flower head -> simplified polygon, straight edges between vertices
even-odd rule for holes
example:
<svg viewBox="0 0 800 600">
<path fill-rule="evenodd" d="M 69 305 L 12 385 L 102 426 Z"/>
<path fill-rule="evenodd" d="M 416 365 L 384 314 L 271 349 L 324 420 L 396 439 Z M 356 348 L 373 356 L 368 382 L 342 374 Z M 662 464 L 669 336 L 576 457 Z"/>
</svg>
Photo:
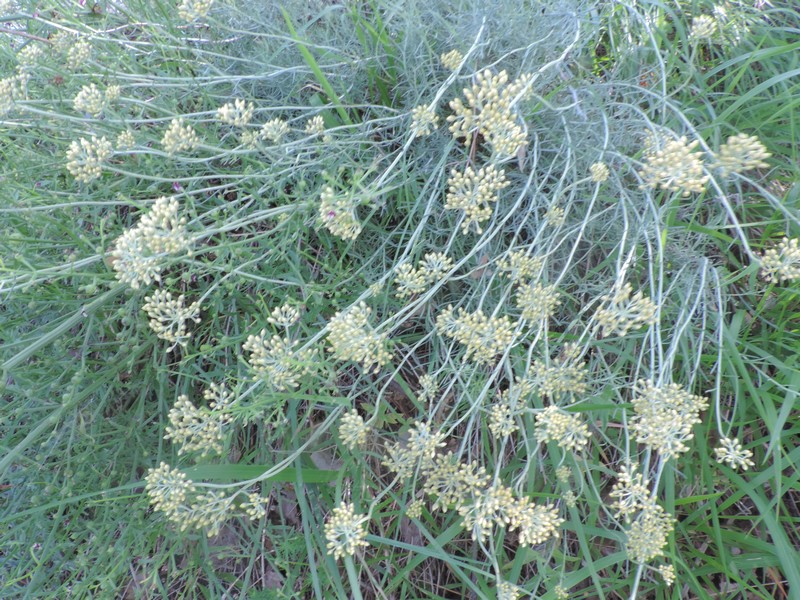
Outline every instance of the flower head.
<svg viewBox="0 0 800 600">
<path fill-rule="evenodd" d="M 692 192 L 701 193 L 705 188 L 710 176 L 704 174 L 704 167 L 701 156 L 693 151 L 698 146 L 699 141 L 688 142 L 685 136 L 678 139 L 666 141 L 660 149 L 650 147 L 645 154 L 645 164 L 640 173 L 644 181 L 644 186 L 667 190 L 680 193 L 684 196 L 689 196 Z"/>
<path fill-rule="evenodd" d="M 433 109 L 425 105 L 420 105 L 411 110 L 412 121 L 410 128 L 413 134 L 418 137 L 424 137 L 429 136 L 432 132 L 438 126 L 439 118 Z"/>
<path fill-rule="evenodd" d="M 707 407 L 708 403 L 705 398 L 691 394 L 676 384 L 657 386 L 650 380 L 639 380 L 637 387 L 636 394 L 632 401 L 635 413 L 632 424 L 638 442 L 657 452 L 666 459 L 674 458 L 688 450 L 687 442 L 693 438 L 692 427 L 700 422 L 699 413 Z"/>
<path fill-rule="evenodd" d="M 254 106 L 252 102 L 247 102 L 242 99 L 236 99 L 234 102 L 225 104 L 217 110 L 217 117 L 222 123 L 236 127 L 244 127 L 251 121 L 254 111 Z"/>
<path fill-rule="evenodd" d="M 468 165 L 462 173 L 453 169 L 447 182 L 448 186 L 445 209 L 464 210 L 465 218 L 461 225 L 462 232 L 466 234 L 473 225 L 478 233 L 482 233 L 482 224 L 491 217 L 492 211 L 490 204 L 497 202 L 499 192 L 509 185 L 503 170 L 497 170 L 493 164 L 480 169 L 476 172 Z"/>
<path fill-rule="evenodd" d="M 743 133 L 729 137 L 716 156 L 716 166 L 722 170 L 723 174 L 732 173 L 741 173 L 748 170 L 760 168 L 768 168 L 767 158 L 771 156 L 762 142 L 755 136 L 749 136 Z"/>
<path fill-rule="evenodd" d="M 100 177 L 102 170 L 103 163 L 113 155 L 113 145 L 104 137 L 99 138 L 92 136 L 91 140 L 84 138 L 72 142 L 66 154 L 67 161 L 67 169 L 79 182 L 88 183 Z"/>
<path fill-rule="evenodd" d="M 628 538 L 626 548 L 629 558 L 636 563 L 645 563 L 663 554 L 669 534 L 673 531 L 674 518 L 665 511 L 661 506 L 652 503 L 643 509 L 633 522 L 627 534 Z"/>
<path fill-rule="evenodd" d="M 498 354 L 504 353 L 514 339 L 514 325 L 507 316 L 499 317 L 487 316 L 480 310 L 470 313 L 462 308 L 458 308 L 458 317 L 454 316 L 452 307 L 448 306 L 436 319 L 436 329 L 442 335 L 455 339 L 467 348 L 463 360 L 473 359 L 478 363 L 486 364 L 492 362 Z"/>
<path fill-rule="evenodd" d="M 178 118 L 172 120 L 161 141 L 162 145 L 167 153 L 171 155 L 180 152 L 187 151 L 191 151 L 199 145 L 200 141 L 194 129 L 190 126 L 186 124 L 184 118 Z"/>
<path fill-rule="evenodd" d="M 143 309 L 148 314 L 150 327 L 160 339 L 164 339 L 172 344 L 171 349 L 177 345 L 186 346 L 191 334 L 187 331 L 186 325 L 189 320 L 199 324 L 200 320 L 199 313 L 200 307 L 198 302 L 185 306 L 184 295 L 174 298 L 171 293 L 163 290 L 157 290 L 151 295 L 146 297 Z"/>
<path fill-rule="evenodd" d="M 487 69 L 476 74 L 472 86 L 463 90 L 465 102 L 459 97 L 449 103 L 455 115 L 448 116 L 447 120 L 451 123 L 450 130 L 455 138 L 464 138 L 465 145 L 469 145 L 477 134 L 481 134 L 493 151 L 502 156 L 512 157 L 527 143 L 527 135 L 514 106 L 519 98 L 528 88 L 532 77 L 526 74 L 509 84 L 506 70 L 496 74 Z"/>
<path fill-rule="evenodd" d="M 727 463 L 731 468 L 735 469 L 740 468 L 745 471 L 756 465 L 751 459 L 753 455 L 752 451 L 743 448 L 741 442 L 724 436 L 719 442 L 719 446 L 714 450 L 717 462 L 724 464 Z"/>
<path fill-rule="evenodd" d="M 370 545 L 366 541 L 368 516 L 356 514 L 354 505 L 345 503 L 333 509 L 324 527 L 324 531 L 327 542 L 327 551 L 336 559 L 346 556 L 353 556 L 360 547 L 364 547 Z"/>
<path fill-rule="evenodd" d="M 377 333 L 369 321 L 372 310 L 362 301 L 345 312 L 337 312 L 328 324 L 328 341 L 330 345 L 329 349 L 339 360 L 351 360 L 359 363 L 367 370 L 372 369 L 377 372 L 392 359 L 392 354 L 386 347 L 387 335 Z"/>
<path fill-rule="evenodd" d="M 339 429 L 339 435 L 344 446 L 352 450 L 365 445 L 370 428 L 369 427 L 355 409 L 353 409 L 344 414 L 341 418 Z"/>
<path fill-rule="evenodd" d="M 761 274 L 768 282 L 777 283 L 781 281 L 790 281 L 800 279 L 800 238 L 789 239 L 784 237 L 777 247 L 770 248 L 764 252 L 761 262 Z"/>
</svg>

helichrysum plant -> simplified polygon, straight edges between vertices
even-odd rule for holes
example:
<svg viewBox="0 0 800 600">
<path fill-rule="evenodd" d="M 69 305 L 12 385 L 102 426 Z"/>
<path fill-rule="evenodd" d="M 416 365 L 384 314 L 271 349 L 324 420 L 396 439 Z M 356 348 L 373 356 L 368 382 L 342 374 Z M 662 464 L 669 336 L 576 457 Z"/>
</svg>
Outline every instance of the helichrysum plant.
<svg viewBox="0 0 800 600">
<path fill-rule="evenodd" d="M 533 12 L 511 2 L 333 3 L 316 0 L 253 4 L 240 0 L 158 0 L 31 11 L 25 2 L 7 3 L 0 64 L 4 206 L 0 208 L 0 300 L 3 322 L 0 390 L 11 417 L 0 421 L 8 457 L 0 461 L 7 511 L 1 596 L 71 597 L 186 596 L 200 584 L 210 597 L 248 597 L 271 591 L 294 597 L 614 597 L 708 596 L 721 590 L 763 600 L 799 586 L 791 558 L 791 507 L 776 504 L 781 489 L 792 457 L 791 414 L 773 404 L 792 389 L 794 282 L 800 278 L 799 218 L 786 182 L 797 178 L 785 131 L 791 131 L 791 10 L 741 1 L 685 3 L 664 18 L 665 2 L 538 3 Z M 752 502 L 777 508 L 761 528 L 740 511 Z M 754 547 L 765 569 L 746 569 Z M 142 571 L 141 557 L 169 569 Z M 739 132 L 758 123 L 758 136 Z"/>
</svg>

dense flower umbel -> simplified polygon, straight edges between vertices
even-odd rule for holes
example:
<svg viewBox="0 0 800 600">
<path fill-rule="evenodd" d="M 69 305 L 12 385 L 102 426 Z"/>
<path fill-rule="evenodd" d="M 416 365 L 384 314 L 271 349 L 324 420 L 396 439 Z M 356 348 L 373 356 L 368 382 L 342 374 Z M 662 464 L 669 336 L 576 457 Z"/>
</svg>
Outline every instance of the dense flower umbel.
<svg viewBox="0 0 800 600">
<path fill-rule="evenodd" d="M 243 350 L 250 353 L 248 360 L 251 367 L 255 372 L 253 379 L 267 381 L 275 390 L 283 391 L 298 388 L 301 377 L 309 372 L 315 353 L 313 348 L 298 352 L 294 350 L 298 341 L 276 335 L 270 336 L 266 330 L 262 330 L 259 335 L 249 335 L 243 346 Z"/>
<path fill-rule="evenodd" d="M 160 197 L 154 204 L 150 211 L 143 215 L 136 227 L 126 231 L 117 240 L 111 254 L 118 279 L 137 289 L 143 284 L 148 285 L 154 281 L 160 281 L 160 273 L 163 266 L 162 256 L 186 251 L 191 243 L 185 228 L 186 221 L 184 217 L 179 216 L 179 205 L 175 198 Z"/>
<path fill-rule="evenodd" d="M 555 285 L 544 286 L 539 281 L 519 286 L 516 293 L 516 304 L 517 308 L 521 309 L 521 317 L 527 321 L 537 323 L 552 316 L 560 303 L 559 294 Z"/>
<path fill-rule="evenodd" d="M 329 351 L 341 360 L 350 360 L 360 363 L 365 369 L 377 372 L 392 359 L 392 353 L 386 348 L 387 334 L 378 334 L 369 322 L 371 309 L 363 301 L 344 312 L 337 312 L 328 324 L 328 341 L 330 345 Z"/>
<path fill-rule="evenodd" d="M 464 463 L 451 452 L 445 455 L 437 455 L 434 460 L 427 463 L 424 472 L 424 482 L 423 491 L 434 499 L 431 510 L 441 509 L 446 512 L 452 508 L 458 509 L 468 502 L 473 495 L 487 488 L 490 482 L 490 478 L 483 467 L 473 463 Z"/>
<path fill-rule="evenodd" d="M 766 250 L 761 260 L 761 274 L 768 281 L 774 283 L 784 282 L 800 279 L 800 239 L 797 238 L 791 239 L 784 237 L 777 247 L 770 248 Z"/>
<path fill-rule="evenodd" d="M 439 334 L 454 339 L 467 347 L 463 360 L 473 359 L 476 363 L 489 363 L 506 350 L 514 339 L 514 325 L 507 316 L 499 317 L 487 316 L 480 310 L 470 313 L 462 308 L 458 308 L 458 316 L 455 316 L 452 306 L 448 306 L 436 319 L 436 328 Z"/>
<path fill-rule="evenodd" d="M 324 527 L 324 531 L 327 542 L 327 551 L 336 559 L 346 556 L 353 556 L 360 547 L 364 547 L 370 545 L 366 541 L 368 516 L 357 514 L 353 504 L 345 503 L 333 509 Z"/>
<path fill-rule="evenodd" d="M 743 448 L 741 442 L 724 436 L 719 442 L 719 446 L 714 450 L 716 459 L 719 463 L 727 463 L 731 468 L 736 469 L 740 468 L 745 471 L 756 465 L 751 459 L 753 455 L 752 451 Z"/>
<path fill-rule="evenodd" d="M 172 120 L 161 141 L 163 147 L 166 152 L 171 155 L 179 152 L 190 151 L 197 147 L 200 142 L 198 135 L 192 127 L 186 124 L 184 118 L 178 118 Z"/>
<path fill-rule="evenodd" d="M 12 110 L 16 101 L 24 98 L 26 87 L 29 77 L 28 73 L 20 73 L 20 74 L 0 80 L 0 118 Z"/>
<path fill-rule="evenodd" d="M 356 410 L 352 409 L 346 413 L 341 417 L 339 429 L 339 436 L 344 446 L 352 450 L 365 446 L 370 428 Z"/>
<path fill-rule="evenodd" d="M 196 20 L 201 19 L 206 17 L 213 6 L 215 0 L 182 0 L 178 8 L 178 15 L 182 20 L 190 22 Z"/>
<path fill-rule="evenodd" d="M 244 127 L 249 124 L 254 112 L 255 107 L 252 102 L 247 102 L 242 99 L 236 99 L 234 102 L 225 104 L 217 110 L 217 117 L 222 123 L 236 127 Z"/>
<path fill-rule="evenodd" d="M 75 70 L 82 66 L 90 60 L 92 51 L 91 44 L 86 40 L 77 40 L 67 51 L 66 64 L 68 69 Z"/>
<path fill-rule="evenodd" d="M 426 470 L 431 468 L 436 458 L 437 449 L 444 445 L 444 434 L 440 431 L 431 429 L 431 424 L 416 421 L 408 432 L 408 440 L 404 443 L 398 442 L 387 444 L 385 448 L 387 454 L 382 462 L 389 470 L 393 472 L 401 479 L 408 479 L 419 469 Z"/>
<path fill-rule="evenodd" d="M 463 59 L 462 53 L 455 49 L 445 53 L 440 54 L 440 61 L 442 65 L 447 69 L 453 71 L 457 69 Z"/>
<path fill-rule="evenodd" d="M 346 240 L 353 240 L 357 238 L 363 228 L 357 216 L 356 210 L 360 202 L 352 190 L 339 193 L 329 185 L 324 187 L 320 195 L 319 217 L 324 227 L 334 235 Z"/>
<path fill-rule="evenodd" d="M 539 256 L 531 256 L 523 250 L 516 250 L 509 253 L 499 260 L 497 265 L 501 275 L 506 276 L 516 283 L 520 283 L 537 275 L 541 269 L 544 263 L 544 258 Z"/>
<path fill-rule="evenodd" d="M 558 517 L 558 511 L 550 506 L 537 506 L 527 498 L 516 498 L 511 489 L 499 483 L 495 483 L 488 488 L 477 493 L 469 504 L 462 505 L 457 511 L 464 519 L 464 528 L 472 531 L 472 539 L 485 541 L 494 535 L 495 527 L 506 527 L 510 530 L 518 530 L 519 544 L 524 547 L 543 543 L 549 539 L 558 535 L 558 528 L 564 521 Z"/>
<path fill-rule="evenodd" d="M 150 469 L 145 479 L 146 483 L 145 488 L 155 509 L 164 513 L 168 518 L 176 514 L 186 502 L 189 496 L 195 493 L 196 488 L 186 475 L 177 468 L 173 469 L 163 461 L 158 468 Z"/>
<path fill-rule="evenodd" d="M 701 156 L 693 151 L 700 143 L 696 140 L 690 143 L 684 135 L 679 139 L 665 141 L 661 149 L 649 148 L 645 155 L 645 164 L 640 172 L 646 186 L 682 193 L 685 197 L 694 192 L 698 193 L 703 191 L 710 177 L 704 174 L 704 168 Z"/>
<path fill-rule="evenodd" d="M 424 292 L 431 285 L 441 280 L 453 267 L 452 259 L 443 253 L 428 253 L 418 264 L 417 268 L 413 268 L 409 263 L 403 263 L 397 267 L 396 272 L 397 297 L 402 298 Z"/>
<path fill-rule="evenodd" d="M 715 166 L 722 168 L 723 174 L 730 173 L 741 173 L 748 170 L 759 168 L 765 168 L 769 166 L 766 161 L 771 155 L 756 136 L 749 136 L 743 133 L 729 137 L 725 144 L 721 146 L 716 158 Z"/>
<path fill-rule="evenodd" d="M 657 307 L 649 298 L 645 298 L 640 290 L 631 297 L 632 289 L 631 283 L 627 283 L 601 298 L 601 306 L 594 315 L 596 325 L 601 331 L 601 335 L 605 337 L 614 334 L 624 336 L 632 329 L 637 329 L 644 325 L 650 325 L 655 323 L 657 319 Z"/>
<path fill-rule="evenodd" d="M 573 452 L 580 451 L 589 442 L 589 434 L 588 425 L 582 421 L 579 415 L 568 413 L 555 406 L 549 406 L 535 416 L 537 427 L 535 433 L 538 442 L 556 442 L 560 448 Z"/>
<path fill-rule="evenodd" d="M 617 518 L 630 522 L 631 516 L 653 503 L 652 495 L 649 489 L 649 481 L 644 479 L 643 474 L 637 471 L 639 466 L 635 465 L 623 466 L 617 476 L 617 482 L 613 485 L 610 497 L 614 500 L 611 506 Z"/>
<path fill-rule="evenodd" d="M 67 162 L 67 169 L 79 182 L 88 183 L 100 177 L 102 170 L 103 163 L 113 155 L 113 148 L 111 142 L 104 137 L 99 138 L 92 136 L 91 140 L 84 138 L 72 142 L 66 154 Z"/>
<path fill-rule="evenodd" d="M 532 76 L 526 74 L 509 84 L 506 70 L 494 75 L 487 69 L 475 75 L 475 83 L 469 88 L 465 88 L 463 92 L 466 104 L 459 97 L 449 103 L 455 114 L 446 119 L 451 123 L 450 130 L 456 138 L 464 138 L 466 145 L 470 145 L 477 134 L 481 134 L 494 152 L 504 157 L 514 156 L 527 142 L 526 133 L 515 110 L 514 105 L 517 98 L 529 85 Z"/>
<path fill-rule="evenodd" d="M 187 321 L 200 322 L 199 312 L 200 308 L 199 303 L 195 302 L 186 307 L 183 294 L 177 298 L 173 298 L 171 293 L 164 290 L 157 290 L 151 295 L 146 297 L 143 309 L 148 315 L 150 328 L 156 333 L 157 337 L 172 343 L 170 350 L 177 345 L 186 346 L 191 335 L 187 330 Z"/>
<path fill-rule="evenodd" d="M 260 137 L 264 140 L 276 144 L 280 143 L 284 136 L 288 134 L 289 130 L 289 126 L 284 120 L 275 118 L 263 124 L 260 130 Z"/>
<path fill-rule="evenodd" d="M 199 408 L 190 402 L 187 395 L 180 395 L 169 413 L 170 424 L 166 429 L 165 439 L 170 439 L 179 446 L 178 454 L 199 452 L 201 457 L 212 453 L 217 454 L 222 453 L 225 436 L 225 427 L 230 421 L 230 416 L 225 412 L 230 401 L 230 396 L 222 388 L 222 395 L 216 394 L 218 400 L 212 408 Z M 209 397 L 209 389 L 204 396 Z"/>
<path fill-rule="evenodd" d="M 692 427 L 700 422 L 699 414 L 707 407 L 708 403 L 705 398 L 691 394 L 675 383 L 657 387 L 651 380 L 639 380 L 633 402 L 635 415 L 631 423 L 638 442 L 657 452 L 665 459 L 674 458 L 690 449 L 685 443 L 693 438 Z"/>
<path fill-rule="evenodd" d="M 626 550 L 630 560 L 639 563 L 644 563 L 664 554 L 664 550 L 669 536 L 673 528 L 674 518 L 670 515 L 660 506 L 656 504 L 649 504 L 641 512 L 633 522 L 627 534 L 628 538 L 626 546 Z"/>
<path fill-rule="evenodd" d="M 608 167 L 603 162 L 598 162 L 591 165 L 590 169 L 590 173 L 592 182 L 599 183 L 606 181 L 609 177 L 610 173 Z"/>
<path fill-rule="evenodd" d="M 119 96 L 120 87 L 116 86 L 110 86 L 104 94 L 94 83 L 87 85 L 83 86 L 73 101 L 73 105 L 76 111 L 96 117 L 100 116 L 108 105 Z"/>
<path fill-rule="evenodd" d="M 447 182 L 448 186 L 445 208 L 465 211 L 465 218 L 461 225 L 462 232 L 467 233 L 473 225 L 477 233 L 482 233 L 482 224 L 490 218 L 493 213 L 490 204 L 498 201 L 498 192 L 509 185 L 503 170 L 497 170 L 492 164 L 480 169 L 476 172 L 468 165 L 462 174 L 453 169 Z"/>
<path fill-rule="evenodd" d="M 430 135 L 438 126 L 439 118 L 434 109 L 424 105 L 420 105 L 411 110 L 412 119 L 410 129 L 414 136 L 421 137 L 425 137 Z"/>
</svg>

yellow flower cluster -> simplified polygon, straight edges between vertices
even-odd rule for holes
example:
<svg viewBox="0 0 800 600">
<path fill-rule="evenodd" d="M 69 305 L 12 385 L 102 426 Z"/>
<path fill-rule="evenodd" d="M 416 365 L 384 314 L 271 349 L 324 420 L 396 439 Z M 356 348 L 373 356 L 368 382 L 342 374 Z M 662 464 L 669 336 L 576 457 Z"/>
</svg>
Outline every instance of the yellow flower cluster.
<svg viewBox="0 0 800 600">
<path fill-rule="evenodd" d="M 721 168 L 723 174 L 732 173 L 741 173 L 748 170 L 760 168 L 769 168 L 766 159 L 772 156 L 761 141 L 755 136 L 749 136 L 743 133 L 734 136 L 730 136 L 725 143 L 721 146 L 716 158 L 715 166 Z"/>
<path fill-rule="evenodd" d="M 117 137 L 115 141 L 117 150 L 124 150 L 132 148 L 136 144 L 136 140 L 134 135 L 131 131 L 127 130 L 120 133 Z"/>
<path fill-rule="evenodd" d="M 170 439 L 179 446 L 178 454 L 197 452 L 203 457 L 213 453 L 222 454 L 225 438 L 225 427 L 230 421 L 230 417 L 225 410 L 230 396 L 225 397 L 225 402 L 218 402 L 212 410 L 197 407 L 190 401 L 186 395 L 180 395 L 176 401 L 168 416 L 170 423 L 166 428 L 164 439 Z"/>
<path fill-rule="evenodd" d="M 704 166 L 701 156 L 693 151 L 698 145 L 700 141 L 694 140 L 690 144 L 685 136 L 678 139 L 665 141 L 661 149 L 657 149 L 655 144 L 645 152 L 645 163 L 640 173 L 646 187 L 658 188 L 680 193 L 684 196 L 689 196 L 692 192 L 701 193 L 705 188 L 710 176 L 704 174 Z"/>
<path fill-rule="evenodd" d="M 306 134 L 313 136 L 322 136 L 325 131 L 325 126 L 323 118 L 321 115 L 317 115 L 307 120 L 305 127 Z"/>
<path fill-rule="evenodd" d="M 714 449 L 716 460 L 720 463 L 727 463 L 731 468 L 735 469 L 740 468 L 745 471 L 756 465 L 751 459 L 753 455 L 752 451 L 743 448 L 742 444 L 738 440 L 725 437 L 719 440 L 719 445 Z"/>
<path fill-rule="evenodd" d="M 659 387 L 649 380 L 640 380 L 632 402 L 635 415 L 632 421 L 632 426 L 638 442 L 657 452 L 665 459 L 675 458 L 689 449 L 686 443 L 693 438 L 692 426 L 701 422 L 699 415 L 708 405 L 707 400 L 700 396 L 693 395 L 675 383 Z"/>
<path fill-rule="evenodd" d="M 102 114 L 106 107 L 119 96 L 120 88 L 117 86 L 110 86 L 104 94 L 94 83 L 87 85 L 83 86 L 74 99 L 73 106 L 76 111 L 98 117 Z"/>
<path fill-rule="evenodd" d="M 463 54 L 459 51 L 454 49 L 446 53 L 442 53 L 440 56 L 440 61 L 443 66 L 447 69 L 451 71 L 455 71 L 459 66 L 463 59 Z"/>
<path fill-rule="evenodd" d="M 627 534 L 626 550 L 630 559 L 637 563 L 645 563 L 659 556 L 663 556 L 665 548 L 675 520 L 659 505 L 652 503 L 644 508 L 633 522 Z"/>
<path fill-rule="evenodd" d="M 554 442 L 566 451 L 579 452 L 589 443 L 589 432 L 588 425 L 582 421 L 579 415 L 566 412 L 552 404 L 536 415 L 536 426 L 535 437 L 541 443 Z"/>
<path fill-rule="evenodd" d="M 190 243 L 185 228 L 186 218 L 179 215 L 179 204 L 176 198 L 168 197 L 160 197 L 154 204 L 149 212 L 143 215 L 140 220 L 137 228 L 140 233 L 147 241 L 147 245 L 152 252 L 172 254 L 180 253 L 189 247 Z"/>
<path fill-rule="evenodd" d="M 420 105 L 411 110 L 412 121 L 410 128 L 413 135 L 417 137 L 425 137 L 430 135 L 438 126 L 439 118 L 433 109 L 425 105 Z"/>
<path fill-rule="evenodd" d="M 362 230 L 362 226 L 358 219 L 356 212 L 359 202 L 354 190 L 350 190 L 338 194 L 331 185 L 324 187 L 320 195 L 319 217 L 324 227 L 334 235 L 346 240 L 355 240 Z"/>
<path fill-rule="evenodd" d="M 263 124 L 260 130 L 260 136 L 261 138 L 274 144 L 280 143 L 283 138 L 289 131 L 289 126 L 283 119 L 273 119 Z"/>
<path fill-rule="evenodd" d="M 610 173 L 607 165 L 601 162 L 596 162 L 590 166 L 590 171 L 591 181 L 597 183 L 601 183 L 606 181 L 609 177 Z"/>
<path fill-rule="evenodd" d="M 527 498 L 516 498 L 510 488 L 499 483 L 495 483 L 486 489 L 477 493 L 471 503 L 462 506 L 457 510 L 464 519 L 463 526 L 468 530 L 472 530 L 472 539 L 485 541 L 494 535 L 495 527 L 505 527 L 512 531 L 517 530 L 519 543 L 522 547 L 540 544 L 558 535 L 558 528 L 563 522 L 555 508 L 551 506 L 537 506 Z"/>
<path fill-rule="evenodd" d="M 381 463 L 401 479 L 408 479 L 419 469 L 426 471 L 432 468 L 437 457 L 436 453 L 437 449 L 443 446 L 444 434 L 439 431 L 432 431 L 430 424 L 416 421 L 408 431 L 406 443 L 396 442 L 389 444 L 385 448 L 387 455 Z"/>
<path fill-rule="evenodd" d="M 531 256 L 523 250 L 516 250 L 510 252 L 499 261 L 497 266 L 501 274 L 509 278 L 516 283 L 524 281 L 538 275 L 544 263 L 544 258 L 540 256 Z"/>
<path fill-rule="evenodd" d="M 298 309 L 288 304 L 285 304 L 275 308 L 267 319 L 268 323 L 284 328 L 288 328 L 300 318 L 300 314 Z"/>
<path fill-rule="evenodd" d="M 328 553 L 333 555 L 335 560 L 345 556 L 353 556 L 360 547 L 365 547 L 369 545 L 366 541 L 368 516 L 356 514 L 354 505 L 346 503 L 333 509 L 324 527 L 324 533 L 327 540 L 327 547 Z"/>
<path fill-rule="evenodd" d="M 199 145 L 200 141 L 198 135 L 191 126 L 186 124 L 184 119 L 181 117 L 172 120 L 168 128 L 162 138 L 161 143 L 165 151 L 170 155 L 184 151 L 191 151 Z"/>
<path fill-rule="evenodd" d="M 149 212 L 142 216 L 137 226 L 123 233 L 117 240 L 111 255 L 113 266 L 118 279 L 137 289 L 143 284 L 148 285 L 154 281 L 160 281 L 160 273 L 163 265 L 160 257 L 166 254 L 175 254 L 188 250 L 191 244 L 185 228 L 186 219 L 179 216 L 179 205 L 175 198 L 161 197 L 155 203 Z"/>
<path fill-rule="evenodd" d="M 298 341 L 274 335 L 270 337 L 266 330 L 262 330 L 259 335 L 249 335 L 243 346 L 243 350 L 250 353 L 248 363 L 255 372 L 253 380 L 266 380 L 275 390 L 284 391 L 297 388 L 301 377 L 310 372 L 315 356 L 315 350 L 309 349 L 299 352 L 294 351 Z"/>
<path fill-rule="evenodd" d="M 113 145 L 104 137 L 99 138 L 92 136 L 91 140 L 83 138 L 77 141 L 72 141 L 66 155 L 67 163 L 66 168 L 78 182 L 88 183 L 100 177 L 103 163 L 113 155 Z"/>
<path fill-rule="evenodd" d="M 492 209 L 490 205 L 498 200 L 498 192 L 502 190 L 509 185 L 503 170 L 497 170 L 493 164 L 480 169 L 476 172 L 468 165 L 462 173 L 453 169 L 447 182 L 448 188 L 445 205 L 446 209 L 464 210 L 465 218 L 461 225 L 462 232 L 466 234 L 473 224 L 478 234 L 483 232 L 481 225 L 492 216 Z"/>
<path fill-rule="evenodd" d="M 151 295 L 146 297 L 143 309 L 148 314 L 150 327 L 158 338 L 168 341 L 172 344 L 168 351 L 177 345 L 186 346 L 191 335 L 187 330 L 187 321 L 193 321 L 198 324 L 200 320 L 199 313 L 200 307 L 197 302 L 185 307 L 185 300 L 183 295 L 173 298 L 171 293 L 163 290 L 157 290 Z"/>
<path fill-rule="evenodd" d="M 601 332 L 602 337 L 606 337 L 615 333 L 620 336 L 624 336 L 632 329 L 637 329 L 645 325 L 653 325 L 657 319 L 657 306 L 640 291 L 632 296 L 632 287 L 629 282 L 611 292 L 601 297 L 601 306 L 594 315 L 596 326 Z"/>
<path fill-rule="evenodd" d="M 471 144 L 475 136 L 481 134 L 494 152 L 503 157 L 513 157 L 527 142 L 527 135 L 515 110 L 515 104 L 528 88 L 532 77 L 527 74 L 509 83 L 506 70 L 494 75 L 487 69 L 475 75 L 475 83 L 469 88 L 463 90 L 466 103 L 459 98 L 450 102 L 450 106 L 455 114 L 446 119 L 451 123 L 450 130 L 456 138 L 464 138 L 466 146 Z"/>
<path fill-rule="evenodd" d="M 778 283 L 782 281 L 790 281 L 800 279 L 800 239 L 797 238 L 791 239 L 784 237 L 777 247 L 770 248 L 766 250 L 761 260 L 761 274 L 768 281 L 774 283 Z"/>
<path fill-rule="evenodd" d="M 491 363 L 497 355 L 505 352 L 514 339 L 514 325 L 507 316 L 499 317 L 488 317 L 480 310 L 470 313 L 462 308 L 458 308 L 458 316 L 455 316 L 453 307 L 449 305 L 436 319 L 436 328 L 439 334 L 454 339 L 466 347 L 466 351 L 462 360 L 472 359 L 479 364 Z"/>
<path fill-rule="evenodd" d="M 378 334 L 369 322 L 371 309 L 362 301 L 345 312 L 337 312 L 328 324 L 328 341 L 330 345 L 329 351 L 341 360 L 351 360 L 359 363 L 367 370 L 371 369 L 376 373 L 392 360 L 392 353 L 386 348 L 387 334 Z"/>
<path fill-rule="evenodd" d="M 196 488 L 183 472 L 176 468 L 171 468 L 167 463 L 163 462 L 156 469 L 150 469 L 145 479 L 146 483 L 145 489 L 155 510 L 163 512 L 168 518 L 179 513 L 184 506 L 189 496 L 195 493 Z"/>
<path fill-rule="evenodd" d="M 442 510 L 446 512 L 452 508 L 459 509 L 476 493 L 487 488 L 491 480 L 484 468 L 474 463 L 464 463 L 450 452 L 445 455 L 438 455 L 425 465 L 423 491 L 435 500 L 430 510 Z"/>
<path fill-rule="evenodd" d="M 343 415 L 340 422 L 339 431 L 339 436 L 344 446 L 352 450 L 365 445 L 370 428 L 356 410 L 352 409 Z"/>
<path fill-rule="evenodd" d="M 182 0 L 178 7 L 178 16 L 183 20 L 189 22 L 204 18 L 207 16 L 214 4 L 214 0 Z"/>
<path fill-rule="evenodd" d="M 414 295 L 426 291 L 430 285 L 442 280 L 453 267 L 452 259 L 443 253 L 427 253 L 418 264 L 416 269 L 406 262 L 397 267 L 396 272 L 397 297 L 402 298 Z"/>
<path fill-rule="evenodd" d="M 503 438 L 508 436 L 520 429 L 514 418 L 514 412 L 508 400 L 507 395 L 501 395 L 499 400 L 493 403 L 489 411 L 488 427 L 493 436 L 497 438 Z"/>
<path fill-rule="evenodd" d="M 217 117 L 222 123 L 236 127 L 245 127 L 251 121 L 255 108 L 252 102 L 247 102 L 242 99 L 237 99 L 232 103 L 226 103 L 217 110 Z"/>
<path fill-rule="evenodd" d="M 67 50 L 67 68 L 71 70 L 75 70 L 88 61 L 91 57 L 92 46 L 87 40 L 78 40 Z"/>
<path fill-rule="evenodd" d="M 560 297 L 555 285 L 545 286 L 538 282 L 520 285 L 517 289 L 516 298 L 516 305 L 521 311 L 521 318 L 528 321 L 537 323 L 551 317 L 560 303 Z"/>
<path fill-rule="evenodd" d="M 570 364 L 567 360 L 557 360 L 550 365 L 540 361 L 534 361 L 531 366 L 533 380 L 541 395 L 552 398 L 562 394 L 582 395 L 589 389 L 586 380 L 586 369 L 583 363 Z"/>
<path fill-rule="evenodd" d="M 20 73 L 0 80 L 0 117 L 4 116 L 12 110 L 16 101 L 25 97 L 25 93 L 26 87 L 29 77 L 27 73 Z"/>
<path fill-rule="evenodd" d="M 649 481 L 645 480 L 643 475 L 637 471 L 638 466 L 634 464 L 629 466 L 623 466 L 617 475 L 617 480 L 613 486 L 610 495 L 613 501 L 611 506 L 616 517 L 629 523 L 632 515 L 652 504 L 654 500 L 649 489 Z"/>
</svg>

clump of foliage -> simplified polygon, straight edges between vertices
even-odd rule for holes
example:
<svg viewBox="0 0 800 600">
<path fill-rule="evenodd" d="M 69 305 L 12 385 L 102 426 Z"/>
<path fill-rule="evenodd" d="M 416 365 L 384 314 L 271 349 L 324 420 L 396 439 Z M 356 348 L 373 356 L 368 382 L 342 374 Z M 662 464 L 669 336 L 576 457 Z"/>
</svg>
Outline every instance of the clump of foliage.
<svg viewBox="0 0 800 600">
<path fill-rule="evenodd" d="M 800 268 L 795 131 L 797 15 L 788 4 L 538 1 L 521 8 L 514 2 L 257 2 L 212 0 L 0 2 L 2 154 L 6 168 L 0 217 L 3 402 L 3 596 L 70 597 L 640 598 L 785 597 L 800 586 L 797 493 L 797 290 Z"/>
</svg>

